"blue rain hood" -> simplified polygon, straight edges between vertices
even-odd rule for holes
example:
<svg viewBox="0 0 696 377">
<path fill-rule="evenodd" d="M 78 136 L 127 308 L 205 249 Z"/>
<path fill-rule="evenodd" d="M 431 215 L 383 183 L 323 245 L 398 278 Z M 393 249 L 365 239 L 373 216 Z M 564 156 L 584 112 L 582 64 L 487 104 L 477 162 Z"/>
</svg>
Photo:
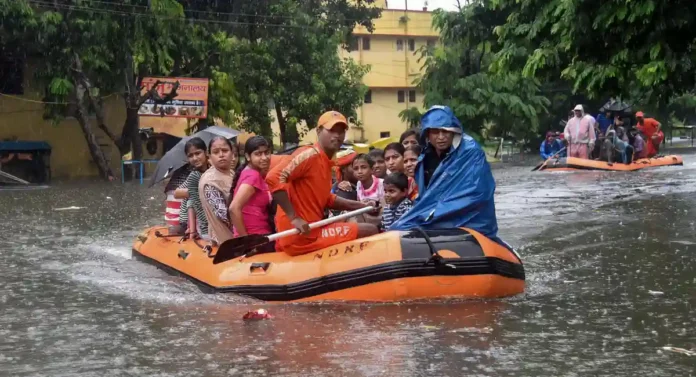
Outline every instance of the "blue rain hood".
<svg viewBox="0 0 696 377">
<path fill-rule="evenodd" d="M 437 229 L 461 227 L 471 228 L 496 241 L 498 229 L 494 203 L 495 181 L 483 150 L 473 138 L 463 132 L 462 125 L 448 106 L 433 106 L 423 116 L 421 120 L 422 131 L 420 136 L 421 144 L 425 146 L 424 151 L 419 157 L 414 176 L 419 189 L 419 196 L 412 209 L 390 227 L 390 230 L 407 230 L 417 227 L 425 229 Z M 428 129 L 446 129 L 455 133 L 453 144 L 449 152 L 437 168 L 430 179 L 429 186 L 425 186 L 424 158 L 433 147 L 426 141 Z"/>
</svg>

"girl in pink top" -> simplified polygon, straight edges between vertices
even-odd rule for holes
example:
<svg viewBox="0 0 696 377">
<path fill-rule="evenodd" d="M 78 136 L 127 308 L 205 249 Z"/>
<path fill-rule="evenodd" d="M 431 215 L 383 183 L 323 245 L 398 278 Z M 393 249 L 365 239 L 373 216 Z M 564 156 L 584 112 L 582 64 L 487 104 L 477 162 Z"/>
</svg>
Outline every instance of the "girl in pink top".
<svg viewBox="0 0 696 377">
<path fill-rule="evenodd" d="M 374 161 L 366 154 L 359 154 L 353 161 L 352 165 L 354 174 L 358 181 L 357 186 L 357 197 L 358 201 L 369 201 L 371 200 L 381 202 L 384 200 L 384 190 L 383 179 L 377 177 L 373 175 L 373 171 Z"/>
<path fill-rule="evenodd" d="M 245 143 L 245 154 L 247 165 L 238 175 L 238 180 L 235 186 L 233 198 L 230 208 L 231 219 L 235 237 L 253 234 L 267 234 L 272 233 L 269 218 L 269 209 L 271 198 L 265 177 L 270 167 L 271 148 L 269 142 L 261 136 L 254 136 Z"/>
</svg>

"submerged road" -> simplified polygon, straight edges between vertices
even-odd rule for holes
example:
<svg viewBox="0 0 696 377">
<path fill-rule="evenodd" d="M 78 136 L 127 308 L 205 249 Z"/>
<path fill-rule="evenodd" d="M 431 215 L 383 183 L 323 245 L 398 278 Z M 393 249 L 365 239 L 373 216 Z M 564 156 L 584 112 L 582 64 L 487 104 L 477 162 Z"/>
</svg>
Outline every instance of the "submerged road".
<svg viewBox="0 0 696 377">
<path fill-rule="evenodd" d="M 322 305 L 263 305 L 236 297 L 202 294 L 193 284 L 130 258 L 133 238 L 142 228 L 162 223 L 162 191 L 132 184 L 66 183 L 42 190 L 0 191 L 0 354 L 0 376 L 330 376 L 696 376 L 696 357 L 661 349 L 665 346 L 696 349 L 696 156 L 686 156 L 684 165 L 630 173 L 605 172 L 531 173 L 529 167 L 501 167 L 494 170 L 498 185 L 496 200 L 501 236 L 520 250 L 528 276 L 526 295 L 505 300 L 389 305 L 328 304 Z M 270 321 L 247 323 L 240 318 L 248 309 L 267 307 L 275 317 Z"/>
</svg>

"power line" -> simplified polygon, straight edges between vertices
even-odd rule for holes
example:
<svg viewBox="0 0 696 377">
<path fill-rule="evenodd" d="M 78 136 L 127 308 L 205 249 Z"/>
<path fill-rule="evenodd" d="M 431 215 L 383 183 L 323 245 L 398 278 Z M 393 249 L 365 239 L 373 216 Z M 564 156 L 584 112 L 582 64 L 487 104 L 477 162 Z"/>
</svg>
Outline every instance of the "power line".
<svg viewBox="0 0 696 377">
<path fill-rule="evenodd" d="M 258 22 L 231 21 L 195 18 L 190 18 L 166 16 L 156 15 L 147 13 L 131 12 L 96 8 L 85 6 L 62 4 L 57 4 L 46 1 L 36 0 L 27 0 L 28 3 L 35 5 L 67 10 L 91 12 L 105 14 L 109 14 L 127 17 L 129 16 L 133 17 L 150 18 L 161 20 L 181 21 L 185 22 L 202 23 L 225 25 L 248 26 L 263 26 L 285 28 L 291 28 L 307 30 L 318 30 L 321 28 L 302 25 L 264 23 Z M 401 30 L 404 28 L 398 27 L 382 27 L 377 30 Z M 287 18 L 293 20 L 298 18 L 286 16 L 267 16 L 273 18 Z"/>
</svg>

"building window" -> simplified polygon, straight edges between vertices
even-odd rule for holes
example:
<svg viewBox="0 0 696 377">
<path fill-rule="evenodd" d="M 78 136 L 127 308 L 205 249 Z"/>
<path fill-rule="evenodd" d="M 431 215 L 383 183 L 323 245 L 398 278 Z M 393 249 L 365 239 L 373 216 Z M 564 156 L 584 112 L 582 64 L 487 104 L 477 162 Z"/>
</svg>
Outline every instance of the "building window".
<svg viewBox="0 0 696 377">
<path fill-rule="evenodd" d="M 390 132 L 380 132 L 380 138 L 386 138 L 390 137 Z"/>
<path fill-rule="evenodd" d="M 359 49 L 358 42 L 359 44 L 359 40 L 357 37 L 353 36 L 351 36 L 348 42 L 348 50 L 351 51 L 356 51 Z"/>
<path fill-rule="evenodd" d="M 415 40 L 413 39 L 409 39 L 408 42 L 409 50 L 411 51 L 415 51 Z"/>
<path fill-rule="evenodd" d="M 396 50 L 399 51 L 403 51 L 404 47 L 404 41 L 400 39 L 399 38 L 396 42 Z"/>
<path fill-rule="evenodd" d="M 363 37 L 362 40 L 362 49 L 368 51 L 366 50 L 370 50 L 370 38 L 368 37 Z"/>
<path fill-rule="evenodd" d="M 428 48 L 434 48 L 436 43 L 436 40 L 432 39 L 428 39 L 430 40 L 427 40 L 426 44 Z"/>
<path fill-rule="evenodd" d="M 408 94 L 409 96 L 409 102 L 416 102 L 416 91 L 414 90 L 409 90 Z"/>
<path fill-rule="evenodd" d="M 368 90 L 364 97 L 364 103 L 372 103 L 372 94 L 371 90 Z"/>
<path fill-rule="evenodd" d="M 405 91 L 403 90 L 399 90 L 397 93 L 397 99 L 398 103 L 404 103 L 405 101 Z"/>
<path fill-rule="evenodd" d="M 23 95 L 24 93 L 23 83 L 24 73 L 24 63 L 22 59 L 14 59 L 10 57 L 6 57 L 0 56 L 0 93 L 14 95 Z"/>
</svg>

